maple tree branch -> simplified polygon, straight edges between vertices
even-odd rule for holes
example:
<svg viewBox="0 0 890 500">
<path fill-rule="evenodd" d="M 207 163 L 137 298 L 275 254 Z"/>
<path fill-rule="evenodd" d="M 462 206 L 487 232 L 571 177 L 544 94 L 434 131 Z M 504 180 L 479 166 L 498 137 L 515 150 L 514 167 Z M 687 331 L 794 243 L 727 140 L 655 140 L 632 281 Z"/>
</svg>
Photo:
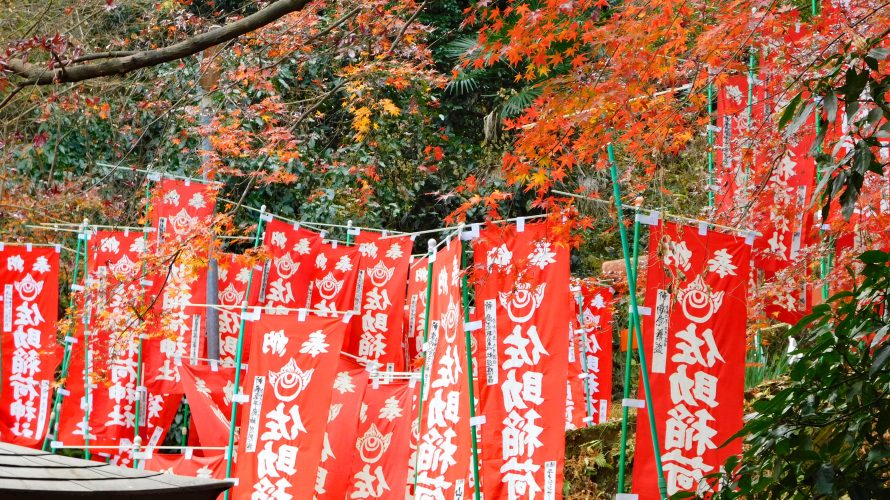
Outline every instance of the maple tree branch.
<svg viewBox="0 0 890 500">
<path fill-rule="evenodd" d="M 24 78 L 23 84 L 48 85 L 58 83 L 69 83 L 107 76 L 122 75 L 138 69 L 154 66 L 196 54 L 206 49 L 229 41 L 274 22 L 288 14 L 302 10 L 312 0 L 278 0 L 255 13 L 229 24 L 192 37 L 172 45 L 156 49 L 140 51 L 131 54 L 111 57 L 106 60 L 90 64 L 67 66 L 63 68 L 49 68 L 27 62 L 23 59 L 10 59 L 4 63 L 5 70 Z"/>
<path fill-rule="evenodd" d="M 405 23 L 391 45 L 389 49 L 386 54 L 388 55 L 392 53 L 401 40 L 408 28 L 419 15 L 420 13 L 426 5 L 427 1 L 421 2 L 421 4 L 409 19 Z"/>
<path fill-rule="evenodd" d="M 87 54 L 71 59 L 67 64 L 74 64 L 96 60 L 123 57 L 135 54 L 135 51 L 111 51 L 107 52 L 103 52 Z"/>
</svg>

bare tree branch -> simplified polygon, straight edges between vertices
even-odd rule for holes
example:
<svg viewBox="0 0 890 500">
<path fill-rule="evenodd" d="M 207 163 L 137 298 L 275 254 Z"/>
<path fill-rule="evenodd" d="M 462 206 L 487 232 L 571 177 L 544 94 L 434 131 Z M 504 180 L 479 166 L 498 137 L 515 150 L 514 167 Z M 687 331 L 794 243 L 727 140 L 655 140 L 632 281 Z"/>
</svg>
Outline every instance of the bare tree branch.
<svg viewBox="0 0 890 500">
<path fill-rule="evenodd" d="M 132 54 L 109 58 L 97 63 L 50 68 L 37 64 L 29 63 L 22 59 L 11 59 L 5 62 L 5 70 L 24 78 L 18 85 L 45 85 L 75 82 L 107 76 L 122 75 L 135 70 L 177 60 L 197 53 L 209 48 L 229 41 L 267 25 L 290 13 L 302 10 L 312 0 L 278 0 L 257 12 L 232 23 L 195 36 L 167 47 L 136 52 Z"/>
</svg>

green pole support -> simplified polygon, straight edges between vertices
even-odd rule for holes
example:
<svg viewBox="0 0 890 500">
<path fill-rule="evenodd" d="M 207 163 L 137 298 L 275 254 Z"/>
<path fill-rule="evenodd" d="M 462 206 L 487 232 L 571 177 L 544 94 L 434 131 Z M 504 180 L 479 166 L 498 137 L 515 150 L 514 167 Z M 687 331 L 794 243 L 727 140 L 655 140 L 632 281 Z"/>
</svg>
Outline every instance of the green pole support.
<svg viewBox="0 0 890 500">
<path fill-rule="evenodd" d="M 610 142 L 607 147 L 608 157 L 615 201 L 619 229 L 626 271 L 628 276 L 629 294 L 631 309 L 631 314 L 634 324 L 642 377 L 646 407 L 650 428 L 658 478 L 658 486 L 662 500 L 667 498 L 666 485 L 661 461 L 660 446 L 652 403 L 651 391 L 649 385 L 648 364 L 645 357 L 640 323 L 638 306 L 636 298 L 636 282 L 631 265 L 627 237 L 627 231 L 623 222 L 623 209 L 613 148 Z"/>
<path fill-rule="evenodd" d="M 347 246 L 351 246 L 353 243 L 353 237 L 351 233 L 353 223 L 352 219 L 347 221 L 346 242 Z"/>
<path fill-rule="evenodd" d="M 753 89 L 755 85 L 755 56 L 753 46 L 749 51 L 748 89 L 747 116 L 747 123 L 750 127 L 752 121 L 753 109 Z"/>
<path fill-rule="evenodd" d="M 50 451 L 50 444 L 57 434 L 59 421 L 59 414 L 63 397 L 62 387 L 67 377 L 68 373 L 72 350 L 72 344 L 63 338 L 65 344 L 62 363 L 60 371 L 60 386 L 56 391 L 53 403 L 48 427 L 49 431 L 44 441 L 42 448 L 43 451 Z M 86 223 L 84 223 L 81 227 L 77 237 L 77 243 L 75 255 L 75 261 L 73 269 L 72 284 L 76 286 L 79 275 L 81 250 L 82 252 L 85 240 Z M 66 333 L 66 338 L 70 336 L 73 328 L 69 326 Z"/>
<path fill-rule="evenodd" d="M 134 421 L 134 438 L 133 440 L 136 445 L 135 451 L 140 451 L 141 439 L 139 432 L 141 421 L 141 403 L 143 395 L 147 396 L 147 392 L 142 390 L 144 373 L 143 372 L 143 340 L 141 332 L 138 338 L 136 387 L 137 385 L 136 395 Z M 144 218 L 145 218 L 145 229 L 149 226 L 148 218 L 150 207 L 150 193 L 151 179 L 146 179 L 145 195 L 146 203 Z M 143 300 L 145 296 L 145 286 L 146 268 L 144 258 L 141 265 L 140 294 L 140 300 Z M 147 232 L 143 230 L 143 247 L 147 252 L 148 246 L 148 241 Z M 139 467 L 139 459 L 134 458 L 132 463 L 134 469 Z M 140 318 L 139 323 L 141 327 L 142 320 Z"/>
<path fill-rule="evenodd" d="M 626 447 L 628 431 L 628 421 L 629 411 L 628 407 L 622 406 L 622 419 L 619 462 L 618 493 L 624 493 L 625 489 L 626 455 Z M 630 390 L 632 363 L 633 359 L 632 354 L 633 350 L 632 343 L 634 328 L 633 319 L 629 314 L 628 319 L 628 331 L 626 343 L 626 348 L 623 399 L 630 399 Z M 640 223 L 635 220 L 634 224 L 633 247 L 633 266 L 628 275 L 628 280 L 636 282 L 636 278 L 638 266 L 638 254 L 640 231 Z"/>
<path fill-rule="evenodd" d="M 89 375 L 91 370 L 89 338 L 90 334 L 89 330 L 90 316 L 89 310 L 92 305 L 87 299 L 89 294 L 85 285 L 84 298 L 84 310 L 82 319 L 84 330 L 83 338 L 84 346 L 84 392 L 85 396 L 84 411 L 84 427 L 85 451 L 84 456 L 86 460 L 91 460 L 90 443 L 89 435 L 90 433 L 89 425 L 91 401 L 90 386 L 90 379 Z M 89 245 L 87 236 L 84 243 L 84 252 L 83 267 L 84 283 L 88 283 L 88 253 Z"/>
<path fill-rule="evenodd" d="M 238 403 L 234 399 L 241 393 L 240 389 L 242 365 L 242 359 L 245 325 L 245 315 L 252 285 L 253 273 L 251 272 L 248 277 L 245 299 L 242 305 L 238 339 L 236 348 L 235 365 L 235 372 L 233 394 L 232 409 L 230 421 L 229 440 L 226 451 L 226 471 L 225 478 L 227 479 L 231 477 L 233 463 L 235 432 L 235 427 L 238 407 Z M 264 217 L 266 206 L 262 204 L 260 211 L 254 242 L 254 247 L 259 246 L 261 236 L 264 223 Z M 224 499 L 228 500 L 230 497 L 230 490 L 226 490 Z"/>
<path fill-rule="evenodd" d="M 588 333 L 587 329 L 584 325 L 583 300 L 583 296 L 580 290 L 575 294 L 575 299 L 579 307 L 579 314 L 578 318 L 579 322 L 580 344 L 577 355 L 581 356 L 581 363 L 583 368 L 584 380 L 583 384 L 586 398 L 586 408 L 588 419 L 588 427 L 593 426 L 591 393 L 589 383 L 589 376 L 590 374 L 587 357 L 587 345 Z"/>
<path fill-rule="evenodd" d="M 714 193 L 713 189 L 714 181 L 714 155 L 713 151 L 714 145 L 713 118 L 713 84 L 709 82 L 707 86 L 708 114 L 707 142 L 708 146 L 707 158 L 708 166 L 708 207 L 713 210 L 714 204 Z"/>
<path fill-rule="evenodd" d="M 424 316 L 424 363 L 421 367 L 420 392 L 418 399 L 418 429 L 421 428 L 422 421 L 426 366 L 430 361 L 431 352 L 428 345 L 427 347 L 430 322 L 430 306 L 433 277 L 433 267 L 436 251 L 436 241 L 433 239 L 428 239 L 428 264 L 426 298 Z M 416 491 L 417 479 L 417 461 L 419 457 L 415 453 L 414 474 L 414 488 Z"/>
<path fill-rule="evenodd" d="M 183 420 L 182 424 L 180 444 L 182 447 L 186 447 L 188 443 L 189 420 L 190 416 L 190 409 L 187 400 L 182 404 L 184 405 Z"/>
<path fill-rule="evenodd" d="M 471 332 L 465 330 L 465 335 L 466 351 L 469 405 L 471 422 L 476 415 L 475 404 L 475 398 L 473 380 L 473 359 L 471 349 L 471 341 L 472 336 Z M 470 424 L 472 450 L 472 460 L 474 480 L 474 500 L 481 500 L 480 481 L 476 427 Z M 461 279 L 461 287 L 462 303 L 464 314 L 464 323 L 470 322 L 469 309 L 469 292 L 467 278 L 465 272 Z M 465 269 L 469 266 L 467 255 L 466 246 L 461 239 L 461 268 Z M 428 290 L 432 276 L 430 272 L 428 282 Z"/>
</svg>

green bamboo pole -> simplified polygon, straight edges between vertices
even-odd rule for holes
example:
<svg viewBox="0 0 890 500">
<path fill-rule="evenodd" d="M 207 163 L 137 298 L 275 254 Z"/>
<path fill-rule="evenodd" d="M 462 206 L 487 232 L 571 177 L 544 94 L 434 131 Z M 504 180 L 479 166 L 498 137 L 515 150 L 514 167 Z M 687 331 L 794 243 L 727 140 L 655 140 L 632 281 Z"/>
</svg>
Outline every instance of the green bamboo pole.
<svg viewBox="0 0 890 500">
<path fill-rule="evenodd" d="M 85 286 L 84 299 L 83 324 L 84 332 L 83 336 L 84 348 L 84 391 L 85 397 L 84 409 L 83 430 L 84 434 L 85 446 L 84 456 L 86 460 L 91 460 L 89 429 L 90 409 L 92 404 L 90 390 L 90 377 L 89 377 L 91 366 L 90 359 L 91 355 L 90 351 L 89 338 L 90 309 L 92 304 L 88 302 L 89 293 Z M 87 236 L 84 243 L 84 257 L 82 265 L 83 266 L 84 282 L 87 283 L 88 278 L 88 257 L 89 245 Z"/>
<path fill-rule="evenodd" d="M 714 133 L 712 128 L 713 124 L 713 85 L 710 81 L 707 86 L 708 114 L 707 142 L 708 146 L 707 158 L 708 166 L 708 207 L 713 210 L 714 204 L 714 193 L 713 189 L 714 181 L 714 155 L 713 151 L 714 145 Z"/>
<path fill-rule="evenodd" d="M 134 453 L 139 451 L 141 443 L 141 439 L 139 431 L 141 423 L 141 404 L 143 395 L 147 396 L 147 392 L 142 390 L 144 374 L 143 369 L 143 340 L 141 332 L 136 340 L 138 341 L 137 358 L 136 395 L 134 421 L 134 436 L 133 441 L 136 447 Z M 149 225 L 148 219 L 151 201 L 150 194 L 151 179 L 147 178 L 146 182 L 145 193 L 146 205 L 144 215 L 146 229 Z M 140 301 L 144 301 L 145 293 L 146 265 L 144 257 L 141 264 L 140 293 Z M 143 230 L 143 251 L 147 253 L 148 245 L 148 241 L 147 232 Z M 139 464 L 139 459 L 134 457 L 133 462 L 133 469 L 138 468 Z M 140 316 L 139 323 L 141 327 L 142 321 Z"/>
<path fill-rule="evenodd" d="M 471 422 L 476 417 L 474 388 L 473 381 L 473 359 L 471 349 L 471 339 L 472 333 L 465 330 L 466 355 L 467 359 L 467 368 L 469 405 Z M 481 500 L 480 481 L 476 427 L 471 424 L 470 427 L 471 435 L 474 482 L 474 496 L 475 500 Z M 461 285 L 462 303 L 464 314 L 464 323 L 470 322 L 469 309 L 469 296 L 468 279 L 465 272 L 461 279 Z M 469 266 L 467 255 L 465 242 L 461 241 L 461 269 L 465 269 Z M 429 278 L 428 283 L 432 280 Z"/>
<path fill-rule="evenodd" d="M 622 406 L 622 419 L 619 464 L 618 488 L 617 493 L 625 493 L 626 448 L 628 429 L 628 423 L 629 411 L 628 407 Z M 626 399 L 630 398 L 630 388 L 631 380 L 633 343 L 634 325 L 632 316 L 628 315 L 628 331 L 626 343 L 626 348 L 624 382 L 623 398 Z M 636 282 L 637 271 L 638 267 L 638 254 L 640 231 L 640 223 L 635 220 L 634 224 L 633 247 L 633 265 L 628 274 L 628 280 Z"/>
<path fill-rule="evenodd" d="M 226 479 L 231 477 L 233 463 L 236 420 L 238 407 L 238 403 L 235 400 L 240 393 L 241 374 L 245 324 L 245 317 L 252 284 L 253 274 L 251 271 L 248 276 L 245 298 L 242 306 L 238 339 L 236 348 L 235 363 L 235 370 L 233 394 L 232 408 L 230 421 L 229 440 L 226 452 Z M 257 227 L 254 242 L 254 248 L 259 245 L 264 223 L 264 217 L 266 206 L 262 205 L 260 209 Z M 230 496 L 230 491 L 226 490 L 224 499 L 228 500 Z"/>
<path fill-rule="evenodd" d="M 631 309 L 631 314 L 634 324 L 643 385 L 646 404 L 646 412 L 648 417 L 658 477 L 658 486 L 662 500 L 667 498 L 666 485 L 661 461 L 660 446 L 652 403 L 651 391 L 649 384 L 648 364 L 645 357 L 640 323 L 638 306 L 636 298 L 636 284 L 635 279 L 631 280 L 632 272 L 627 237 L 627 231 L 623 222 L 623 209 L 613 148 L 610 142 L 607 147 L 608 157 L 617 213 L 618 224 L 626 270 L 628 276 L 629 294 Z"/>
<path fill-rule="evenodd" d="M 431 294 L 433 278 L 433 268 L 436 251 L 436 241 L 433 239 L 428 239 L 428 265 L 427 274 L 426 305 L 424 313 L 424 362 L 421 367 L 420 390 L 420 394 L 418 398 L 418 429 L 420 429 L 422 424 L 423 404 L 423 400 L 425 385 L 425 378 L 426 366 L 432 355 L 427 344 L 429 337 Z M 416 491 L 417 481 L 417 461 L 419 457 L 415 453 L 414 474 L 414 488 Z"/>
<path fill-rule="evenodd" d="M 585 326 L 583 308 L 583 296 L 580 290 L 575 294 L 575 299 L 578 304 L 579 310 L 579 323 L 580 345 L 578 350 L 582 365 L 584 378 L 583 383 L 586 399 L 586 408 L 588 419 L 588 427 L 593 426 L 591 394 L 589 383 L 589 368 L 587 358 L 587 345 L 588 333 Z"/>
<path fill-rule="evenodd" d="M 51 442 L 57 435 L 61 405 L 64 396 L 63 392 L 64 382 L 67 378 L 72 351 L 72 343 L 67 341 L 67 337 L 71 336 L 73 328 L 70 325 L 66 332 L 65 344 L 62 364 L 60 371 L 60 381 L 62 383 L 56 392 L 52 407 L 48 428 L 49 430 L 42 446 L 42 451 L 50 451 L 50 446 Z M 86 234 L 86 225 L 89 221 L 84 221 L 77 236 L 77 244 L 76 248 L 72 279 L 72 285 L 76 285 L 79 276 L 80 258 L 85 242 Z"/>
<path fill-rule="evenodd" d="M 352 219 L 347 221 L 346 242 L 347 246 L 351 246 L 353 242 L 353 237 L 351 233 L 353 223 Z"/>
<path fill-rule="evenodd" d="M 189 428 L 190 408 L 186 399 L 183 404 L 184 404 L 183 420 L 180 439 L 180 443 L 182 447 L 186 447 L 188 444 L 188 434 Z"/>
</svg>

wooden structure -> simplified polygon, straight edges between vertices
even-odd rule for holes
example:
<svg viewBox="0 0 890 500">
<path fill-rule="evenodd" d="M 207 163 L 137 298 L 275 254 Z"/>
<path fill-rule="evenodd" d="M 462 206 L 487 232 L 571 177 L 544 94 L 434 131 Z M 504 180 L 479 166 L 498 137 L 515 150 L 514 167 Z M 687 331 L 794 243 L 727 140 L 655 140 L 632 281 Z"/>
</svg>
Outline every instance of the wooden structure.
<svg viewBox="0 0 890 500">
<path fill-rule="evenodd" d="M 233 486 L 234 482 L 193 478 L 148 471 L 130 469 L 91 461 L 68 457 L 0 442 L 0 498 L 44 499 L 81 498 L 97 498 L 113 500 L 162 498 L 166 500 L 214 500 L 224 491 Z"/>
</svg>

